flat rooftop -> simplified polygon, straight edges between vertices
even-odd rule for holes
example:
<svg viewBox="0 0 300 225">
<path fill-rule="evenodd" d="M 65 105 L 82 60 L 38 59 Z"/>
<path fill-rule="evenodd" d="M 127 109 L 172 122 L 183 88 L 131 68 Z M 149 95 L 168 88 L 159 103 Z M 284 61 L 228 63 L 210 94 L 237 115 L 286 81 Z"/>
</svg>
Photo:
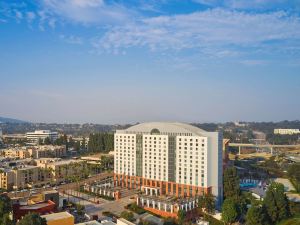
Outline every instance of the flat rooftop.
<svg viewBox="0 0 300 225">
<path fill-rule="evenodd" d="M 30 205 L 21 206 L 20 209 L 23 210 L 35 210 L 46 207 L 50 205 L 52 205 L 56 203 L 46 202 L 41 202 L 43 203 L 39 203 Z"/>
<path fill-rule="evenodd" d="M 101 223 L 95 220 L 94 221 L 90 221 L 76 224 L 77 225 L 117 225 L 115 223 L 108 221 L 106 222 L 108 223 L 104 222 L 106 223 Z"/>
<path fill-rule="evenodd" d="M 81 160 L 63 160 L 59 161 L 51 162 L 47 165 L 63 165 L 73 163 L 77 163 L 75 162 L 79 163 L 83 161 Z"/>
<path fill-rule="evenodd" d="M 73 215 L 69 214 L 71 213 L 65 212 L 58 212 L 60 213 L 55 213 L 44 215 L 41 216 L 41 217 L 46 219 L 47 221 L 51 221 L 63 219 L 72 217 L 73 218 L 74 218 Z"/>
</svg>

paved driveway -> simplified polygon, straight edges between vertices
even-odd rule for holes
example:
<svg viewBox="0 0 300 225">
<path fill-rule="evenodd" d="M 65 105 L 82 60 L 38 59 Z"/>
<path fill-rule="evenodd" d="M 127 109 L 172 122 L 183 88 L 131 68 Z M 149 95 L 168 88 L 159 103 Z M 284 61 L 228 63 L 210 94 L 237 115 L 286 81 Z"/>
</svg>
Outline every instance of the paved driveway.
<svg viewBox="0 0 300 225">
<path fill-rule="evenodd" d="M 125 209 L 124 207 L 129 204 L 135 202 L 135 199 L 130 199 L 135 195 L 131 195 L 116 201 L 109 201 L 104 199 L 100 199 L 99 204 L 93 203 L 93 201 L 90 201 L 84 200 L 75 196 L 69 196 L 70 201 L 75 203 L 79 203 L 85 206 L 86 213 L 90 216 L 94 215 L 98 215 L 98 217 L 101 217 L 103 212 L 108 211 L 109 211 L 117 215 L 120 215 Z M 66 198 L 68 198 L 67 194 L 60 193 L 60 195 Z M 70 190 L 66 191 L 69 192 L 69 191 Z"/>
<path fill-rule="evenodd" d="M 295 190 L 294 186 L 292 184 L 288 179 L 282 178 L 276 178 L 274 181 L 278 183 L 279 183 L 283 184 L 286 192 L 292 191 Z"/>
</svg>

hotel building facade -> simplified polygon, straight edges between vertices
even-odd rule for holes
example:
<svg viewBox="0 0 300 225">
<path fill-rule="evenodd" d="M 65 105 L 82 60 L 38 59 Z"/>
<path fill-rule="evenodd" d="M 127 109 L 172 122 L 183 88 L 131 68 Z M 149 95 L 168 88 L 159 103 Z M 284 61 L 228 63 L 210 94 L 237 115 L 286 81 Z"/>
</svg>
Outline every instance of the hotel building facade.
<svg viewBox="0 0 300 225">
<path fill-rule="evenodd" d="M 133 126 L 125 130 L 117 130 L 114 137 L 115 148 L 114 165 L 114 181 L 115 185 L 129 188 L 139 188 L 148 194 L 159 196 L 174 196 L 182 198 L 187 197 L 192 197 L 206 193 L 212 193 L 216 198 L 217 202 L 217 206 L 220 206 L 223 198 L 223 183 L 222 150 L 222 134 L 218 132 L 208 132 L 188 124 L 178 123 L 150 122 L 152 123 L 144 123 Z"/>
</svg>

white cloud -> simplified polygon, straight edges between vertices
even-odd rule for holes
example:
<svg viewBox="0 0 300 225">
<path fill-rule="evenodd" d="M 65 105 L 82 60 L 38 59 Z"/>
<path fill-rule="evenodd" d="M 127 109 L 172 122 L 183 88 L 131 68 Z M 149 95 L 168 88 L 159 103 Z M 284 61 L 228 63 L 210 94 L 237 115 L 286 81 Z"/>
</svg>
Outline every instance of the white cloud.
<svg viewBox="0 0 300 225">
<path fill-rule="evenodd" d="M 131 15 L 135 13 L 121 5 L 115 3 L 109 4 L 106 3 L 102 0 L 43 0 L 43 5 L 44 9 L 65 19 L 71 22 L 86 24 L 109 24 L 122 23 L 129 20 Z"/>
<path fill-rule="evenodd" d="M 83 42 L 81 38 L 73 35 L 67 35 L 69 36 L 64 35 L 60 35 L 60 39 L 68 43 L 73 44 L 82 44 Z"/>
<path fill-rule="evenodd" d="M 290 1 L 282 0 L 191 0 L 194 2 L 213 7 L 221 7 L 233 9 L 244 10 L 266 10 L 275 9 L 275 10 L 279 8 L 281 9 L 298 10 L 300 9 L 299 0 L 288 0 Z"/>
<path fill-rule="evenodd" d="M 73 0 L 73 4 L 80 7 L 94 7 L 103 6 L 104 4 L 103 0 Z"/>
<path fill-rule="evenodd" d="M 266 60 L 265 60 L 249 59 L 247 60 L 241 60 L 240 63 L 247 66 L 260 66 L 267 65 L 269 62 Z"/>
<path fill-rule="evenodd" d="M 218 0 L 193 0 L 194 2 L 199 3 L 204 5 L 213 6 L 219 5 L 222 1 Z"/>
<path fill-rule="evenodd" d="M 275 5 L 280 4 L 284 2 L 283 0 L 250 0 L 252 1 L 246 0 L 229 0 L 227 1 L 223 1 L 225 2 L 224 5 L 235 9 L 260 9 L 265 8 L 272 7 Z"/>
<path fill-rule="evenodd" d="M 276 42 L 280 42 L 280 45 L 285 46 L 285 41 L 291 41 L 287 45 L 292 48 L 299 45 L 300 35 L 300 22 L 299 17 L 289 15 L 283 12 L 263 13 L 249 13 L 225 10 L 221 9 L 214 9 L 184 15 L 166 16 L 162 16 L 145 19 L 136 23 L 132 23 L 122 26 L 117 26 L 106 32 L 104 36 L 93 42 L 93 45 L 101 51 L 113 52 L 117 49 L 124 49 L 132 47 L 146 47 L 153 51 L 173 50 L 178 51 L 186 49 L 198 49 L 209 52 L 214 51 L 221 57 L 237 53 L 231 50 L 238 47 L 245 48 L 250 47 L 258 49 L 270 42 L 276 49 Z"/>
<path fill-rule="evenodd" d="M 15 16 L 17 20 L 22 20 L 23 18 L 23 13 L 21 11 L 17 11 L 16 9 L 15 13 Z"/>
<path fill-rule="evenodd" d="M 26 16 L 28 24 L 29 23 L 31 23 L 36 17 L 35 13 L 30 11 L 31 12 L 26 12 Z"/>
</svg>

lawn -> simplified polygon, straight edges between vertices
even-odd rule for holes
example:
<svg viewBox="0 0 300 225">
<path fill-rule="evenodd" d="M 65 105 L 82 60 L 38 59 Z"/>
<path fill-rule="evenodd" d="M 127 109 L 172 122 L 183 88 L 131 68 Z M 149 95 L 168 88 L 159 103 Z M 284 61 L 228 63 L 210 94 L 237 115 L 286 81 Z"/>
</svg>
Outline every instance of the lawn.
<svg viewBox="0 0 300 225">
<path fill-rule="evenodd" d="M 281 221 L 278 225 L 299 225 L 300 223 L 300 215 L 298 215 L 292 218 Z"/>
</svg>

